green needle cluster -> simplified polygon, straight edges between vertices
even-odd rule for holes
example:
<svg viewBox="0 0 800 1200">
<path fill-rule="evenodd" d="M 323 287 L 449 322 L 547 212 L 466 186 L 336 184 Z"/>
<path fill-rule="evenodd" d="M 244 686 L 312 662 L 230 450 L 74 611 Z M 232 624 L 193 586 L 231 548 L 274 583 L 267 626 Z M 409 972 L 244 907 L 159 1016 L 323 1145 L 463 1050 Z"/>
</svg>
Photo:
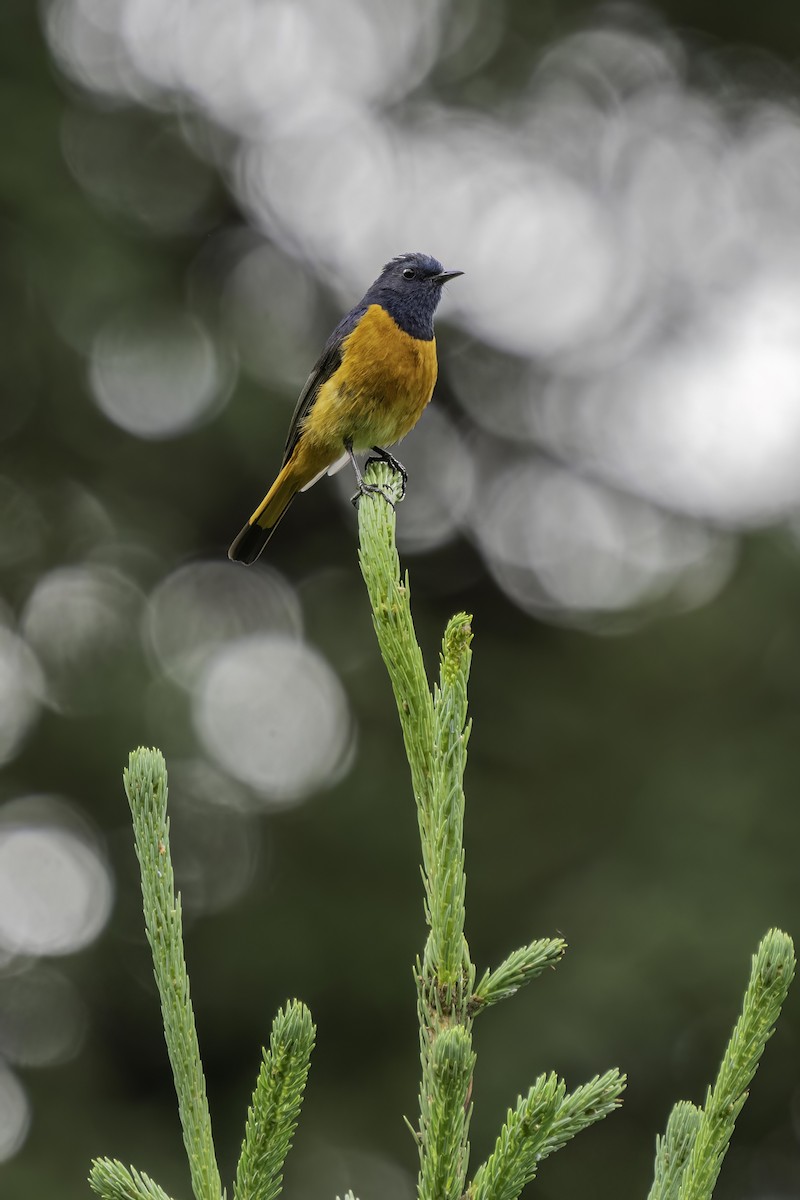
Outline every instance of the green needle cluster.
<svg viewBox="0 0 800 1200">
<path fill-rule="evenodd" d="M 678 1102 L 670 1115 L 664 1137 L 657 1140 L 655 1179 L 647 1200 L 710 1200 L 734 1130 L 735 1122 L 747 1098 L 749 1089 L 767 1041 L 771 1037 L 795 971 L 795 959 L 792 941 L 784 932 L 772 929 L 763 938 L 755 955 L 741 1013 L 727 1046 L 714 1086 L 708 1090 L 702 1110 L 687 1102 Z"/>
<path fill-rule="evenodd" d="M 411 774 L 421 842 L 426 943 L 414 967 L 421 1065 L 418 1121 L 409 1124 L 419 1151 L 418 1200 L 515 1200 L 537 1174 L 541 1163 L 586 1127 L 610 1114 L 619 1105 L 626 1078 L 613 1069 L 570 1091 L 555 1074 L 542 1075 L 508 1113 L 491 1154 L 468 1181 L 474 1067 L 473 1022 L 478 1014 L 512 995 L 561 959 L 567 947 L 561 938 L 541 938 L 511 953 L 500 965 L 478 976 L 465 936 L 464 779 L 470 726 L 467 715 L 467 686 L 471 659 L 472 621 L 466 613 L 452 617 L 443 636 L 438 679 L 431 690 L 411 618 L 409 577 L 401 575 L 396 548 L 394 504 L 400 499 L 397 477 L 385 463 L 372 463 L 366 480 L 382 490 L 363 495 L 359 508 L 360 559 L 380 649 L 393 688 Z M 193 1191 L 195 1200 L 226 1200 L 218 1171 L 184 954 L 180 897 L 175 894 L 167 812 L 167 772 L 161 752 L 142 748 L 133 753 L 123 779 L 132 815 L 145 918 Z M 657 1138 L 654 1181 L 647 1200 L 710 1200 L 733 1130 L 766 1043 L 772 1033 L 795 971 L 794 946 L 787 935 L 774 929 L 765 936 L 754 958 L 742 1011 L 702 1109 L 682 1100 L 671 1112 L 664 1136 Z M 316 1033 L 304 1004 L 292 999 L 275 1017 L 254 1090 L 233 1187 L 233 1200 L 277 1200 L 282 1188 L 284 1167 L 299 1117 Z M 93 1162 L 89 1183 L 102 1200 L 172 1200 L 148 1175 L 106 1157 Z"/>
<path fill-rule="evenodd" d="M 140 866 L 146 930 L 160 999 L 167 1050 L 173 1074 L 184 1141 L 195 1200 L 225 1200 L 214 1150 L 204 1077 L 191 1002 L 184 954 L 180 898 L 175 894 L 167 812 L 167 771 L 160 751 L 141 748 L 132 753 L 123 779 L 133 818 L 136 855 Z M 265 1050 L 250 1109 L 233 1191 L 234 1200 L 275 1200 L 281 1190 L 283 1169 L 300 1110 L 316 1030 L 305 1005 L 293 999 L 274 1018 L 269 1048 Z M 99 1158 L 92 1165 L 89 1183 L 102 1200 L 170 1200 L 166 1193 L 146 1175 L 110 1159 Z"/>
<path fill-rule="evenodd" d="M 534 1176 L 540 1160 L 561 1147 L 580 1130 L 609 1114 L 618 1103 L 625 1081 L 615 1070 L 567 1095 L 563 1081 L 544 1076 L 509 1115 L 490 1158 L 467 1184 L 473 1069 L 472 1027 L 476 1014 L 511 995 L 561 958 L 567 946 L 560 938 L 538 940 L 514 952 L 494 970 L 486 970 L 478 985 L 465 934 L 464 781 L 470 725 L 467 718 L 467 688 L 471 659 L 472 622 L 464 612 L 452 617 L 444 631 L 438 680 L 431 691 L 412 621 L 408 575 L 402 576 L 395 543 L 395 508 L 375 493 L 359 505 L 360 561 L 372 608 L 374 628 L 393 689 L 410 766 L 421 840 L 427 941 L 415 970 L 421 1053 L 420 1114 L 415 1136 L 419 1150 L 418 1197 L 422 1200 L 456 1200 L 465 1195 L 475 1200 L 514 1200 Z M 396 503 L 400 498 L 395 474 L 384 464 L 371 464 L 367 480 Z"/>
</svg>

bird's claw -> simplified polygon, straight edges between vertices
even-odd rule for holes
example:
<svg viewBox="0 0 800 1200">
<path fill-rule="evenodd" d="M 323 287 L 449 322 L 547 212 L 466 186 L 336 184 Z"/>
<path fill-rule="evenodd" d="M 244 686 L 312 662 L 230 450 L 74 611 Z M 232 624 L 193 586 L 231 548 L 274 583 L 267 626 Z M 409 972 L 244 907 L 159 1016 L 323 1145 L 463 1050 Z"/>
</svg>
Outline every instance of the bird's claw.
<svg viewBox="0 0 800 1200">
<path fill-rule="evenodd" d="M 408 473 L 403 464 L 390 453 L 380 446 L 372 446 L 373 455 L 365 462 L 365 470 L 372 463 L 385 463 L 396 473 L 400 475 L 402 483 L 401 491 L 398 500 L 402 500 L 404 498 L 408 481 Z"/>
<path fill-rule="evenodd" d="M 377 485 L 360 482 L 358 491 L 351 497 L 350 501 L 353 506 L 357 507 L 360 500 L 361 496 L 368 493 L 381 495 L 386 502 L 391 506 L 393 510 L 396 508 L 395 502 L 389 496 L 383 488 Z"/>
</svg>

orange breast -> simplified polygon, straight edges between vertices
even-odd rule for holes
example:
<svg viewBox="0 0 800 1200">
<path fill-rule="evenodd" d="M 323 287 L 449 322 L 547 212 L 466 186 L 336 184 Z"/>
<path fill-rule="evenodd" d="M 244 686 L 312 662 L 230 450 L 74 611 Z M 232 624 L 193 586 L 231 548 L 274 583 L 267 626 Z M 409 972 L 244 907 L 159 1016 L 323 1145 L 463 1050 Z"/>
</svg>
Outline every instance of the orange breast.
<svg viewBox="0 0 800 1200">
<path fill-rule="evenodd" d="M 423 341 L 406 335 L 380 305 L 371 305 L 354 331 L 342 342 L 342 361 L 340 367 L 322 387 L 304 426 L 303 439 L 322 447 L 323 443 L 339 451 L 346 438 L 351 438 L 355 449 L 364 449 L 374 445 L 390 445 L 406 435 L 414 426 L 431 398 L 437 375 L 436 340 Z"/>
</svg>

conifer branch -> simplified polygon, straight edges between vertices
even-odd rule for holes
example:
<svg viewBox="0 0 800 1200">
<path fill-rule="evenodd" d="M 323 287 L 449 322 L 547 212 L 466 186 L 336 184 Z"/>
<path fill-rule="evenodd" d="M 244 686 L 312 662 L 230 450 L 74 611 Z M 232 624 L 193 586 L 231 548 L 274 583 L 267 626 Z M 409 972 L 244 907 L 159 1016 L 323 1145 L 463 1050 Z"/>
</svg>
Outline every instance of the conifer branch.
<svg viewBox="0 0 800 1200">
<path fill-rule="evenodd" d="M 291 1002 L 274 1017 L 269 1051 L 263 1051 L 262 1063 L 247 1120 L 246 1130 L 233 1191 L 234 1200 L 276 1200 L 281 1190 L 284 1165 L 296 1126 L 303 1097 L 316 1030 L 306 1006 L 296 1000 Z"/>
<path fill-rule="evenodd" d="M 540 939 L 513 952 L 478 982 L 465 936 L 464 805 L 463 783 L 470 727 L 467 716 L 467 687 L 471 657 L 471 618 L 462 612 L 451 619 L 444 633 L 438 682 L 431 694 L 411 616 L 408 578 L 402 579 L 394 540 L 395 514 L 386 497 L 400 498 L 394 474 L 385 463 L 370 465 L 366 479 L 382 488 L 384 497 L 369 492 L 359 505 L 360 560 L 371 603 L 375 628 L 394 692 L 410 766 L 422 848 L 426 944 L 415 968 L 421 1063 L 419 1127 L 412 1130 L 419 1150 L 418 1200 L 515 1200 L 536 1175 L 540 1162 L 589 1125 L 607 1116 L 619 1104 L 626 1078 L 613 1070 L 568 1093 L 556 1074 L 542 1075 L 508 1115 L 493 1151 L 467 1187 L 473 1069 L 472 1024 L 477 1012 L 506 998 L 561 959 L 566 947 L 563 939 Z M 219 1178 L 184 957 L 180 897 L 176 897 L 170 853 L 166 769 L 160 751 L 140 749 L 131 755 L 125 779 L 141 873 L 144 912 L 195 1200 L 224 1200 Z M 795 972 L 794 949 L 787 935 L 772 929 L 757 949 L 741 1014 L 703 1110 L 685 1101 L 676 1105 L 657 1144 L 654 1179 L 648 1200 L 710 1200 L 738 1116 Z M 315 1032 L 308 1009 L 296 1000 L 277 1013 L 252 1098 L 232 1200 L 276 1200 L 303 1097 Z M 110 1158 L 94 1160 L 89 1183 L 102 1200 L 171 1200 L 149 1177 Z"/>
<path fill-rule="evenodd" d="M 513 952 L 494 970 L 487 970 L 476 986 L 470 1002 L 471 1008 L 475 1013 L 514 994 L 523 986 L 549 968 L 553 969 L 564 955 L 567 945 L 562 938 L 538 940 Z"/>
<path fill-rule="evenodd" d="M 442 1031 L 431 1043 L 429 1068 L 426 1073 L 431 1093 L 421 1096 L 421 1124 L 425 1132 L 425 1152 L 421 1158 L 419 1194 L 424 1197 L 434 1197 L 438 1200 L 458 1200 L 462 1195 L 469 1151 L 467 1136 L 471 1109 L 467 1099 L 475 1060 L 469 1031 L 460 1025 Z"/>
<path fill-rule="evenodd" d="M 474 975 L 464 935 L 466 884 L 463 843 L 464 807 L 463 780 L 470 727 L 467 721 L 467 684 L 471 660 L 471 617 L 461 612 L 450 619 L 444 634 L 440 659 L 440 679 L 433 696 L 433 771 L 429 811 L 426 815 L 426 836 L 422 847 L 428 906 L 430 910 L 430 931 L 423 960 L 423 974 L 441 987 L 457 989 L 456 1004 L 463 1004 L 465 988 L 471 991 Z"/>
<path fill-rule="evenodd" d="M 464 1194 L 468 1164 L 473 1066 L 472 1025 L 475 1012 L 509 995 L 560 958 L 565 947 L 561 939 L 538 941 L 513 953 L 495 972 L 485 972 L 478 989 L 465 935 L 464 808 L 463 781 L 468 741 L 467 686 L 471 657 L 471 618 L 462 612 L 451 619 L 444 633 L 438 683 L 432 696 L 411 618 L 408 578 L 402 579 L 395 544 L 395 511 L 385 498 L 400 499 L 395 475 L 385 463 L 371 463 L 365 477 L 385 494 L 364 494 L 359 504 L 360 564 L 368 590 L 378 642 L 392 684 L 410 765 L 422 848 L 425 919 L 429 928 L 425 948 L 416 970 L 421 1066 L 419 1129 L 413 1131 L 420 1155 L 418 1200 L 456 1200 Z M 479 1200 L 511 1200 L 535 1173 L 537 1163 L 588 1124 L 606 1115 L 616 1104 L 624 1083 L 615 1071 L 567 1096 L 563 1084 L 543 1079 L 509 1119 L 491 1159 L 476 1178 Z"/>
<path fill-rule="evenodd" d="M 470 999 L 476 977 L 464 936 L 463 775 L 466 758 L 466 686 L 470 663 L 471 619 L 462 613 L 450 620 L 443 640 L 439 685 L 432 697 L 411 615 L 408 576 L 402 579 L 395 541 L 395 510 L 384 498 L 400 499 L 397 475 L 384 463 L 372 463 L 367 469 L 367 482 L 378 485 L 385 495 L 366 494 L 359 504 L 360 564 L 369 595 L 378 642 L 394 692 L 412 778 L 422 849 L 425 917 L 429 932 L 422 960 L 417 962 L 416 973 L 421 1062 L 419 1147 L 420 1165 L 418 1188 L 420 1200 L 443 1200 L 443 1195 L 461 1196 L 465 1185 L 468 1156 L 467 1136 L 472 1065 Z"/>
<path fill-rule="evenodd" d="M 98 1158 L 93 1161 L 89 1177 L 90 1186 L 102 1200 L 172 1200 L 149 1176 L 132 1169 L 128 1170 L 120 1161 L 106 1158 Z"/>
<path fill-rule="evenodd" d="M 678 1191 L 678 1200 L 710 1200 L 739 1113 L 745 1102 L 767 1040 L 771 1037 L 795 971 L 795 956 L 791 939 L 782 931 L 773 929 L 763 938 L 753 959 L 750 979 L 745 994 L 742 1011 L 728 1044 L 713 1088 L 709 1089 Z"/>
<path fill-rule="evenodd" d="M 359 505 L 360 565 L 369 596 L 374 626 L 382 657 L 389 673 L 397 706 L 420 822 L 429 807 L 433 707 L 420 647 L 417 642 L 410 607 L 410 589 L 408 574 L 401 580 L 399 559 L 395 543 L 395 510 L 380 495 L 363 496 Z M 365 477 L 370 484 L 377 483 L 395 503 L 402 497 L 396 474 L 386 464 L 371 464 Z"/>
<path fill-rule="evenodd" d="M 540 1076 L 525 1098 L 520 1097 L 516 1109 L 510 1110 L 493 1152 L 485 1164 L 480 1167 L 467 1193 L 469 1200 L 517 1200 L 524 1186 L 534 1178 L 542 1160 L 562 1147 L 574 1136 L 589 1125 L 604 1118 L 619 1105 L 621 1092 L 625 1085 L 625 1078 L 616 1071 L 610 1071 L 567 1094 L 565 1084 L 553 1074 Z"/>
<path fill-rule="evenodd" d="M 160 997 L 166 1044 L 174 1078 L 184 1142 L 188 1158 L 195 1200 L 220 1200 L 221 1184 L 214 1150 L 204 1077 L 190 996 L 189 983 L 184 956 L 180 896 L 176 897 L 169 843 L 169 823 L 167 817 L 167 779 L 165 762 L 159 751 L 140 748 L 131 754 L 128 768 L 124 773 L 124 782 L 133 820 L 136 853 L 140 866 L 146 932 L 152 951 L 155 977 Z"/>
<path fill-rule="evenodd" d="M 689 1101 L 677 1101 L 668 1119 L 665 1135 L 657 1137 L 654 1176 L 654 1181 L 647 1200 L 677 1200 L 682 1177 L 692 1150 L 701 1119 L 701 1110 Z"/>
</svg>

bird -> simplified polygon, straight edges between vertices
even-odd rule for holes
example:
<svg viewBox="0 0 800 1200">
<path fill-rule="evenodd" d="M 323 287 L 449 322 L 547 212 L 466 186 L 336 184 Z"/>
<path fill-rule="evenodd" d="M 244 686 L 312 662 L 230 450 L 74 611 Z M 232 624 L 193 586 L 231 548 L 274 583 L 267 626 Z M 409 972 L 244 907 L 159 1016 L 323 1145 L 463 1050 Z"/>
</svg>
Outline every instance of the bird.
<svg viewBox="0 0 800 1200">
<path fill-rule="evenodd" d="M 404 491 L 408 473 L 386 448 L 403 438 L 414 427 L 432 397 L 438 370 L 433 320 L 445 282 L 463 274 L 461 270 L 446 270 L 436 258 L 417 252 L 400 254 L 388 261 L 359 302 L 346 314 L 331 333 L 301 392 L 290 423 L 280 471 L 265 496 L 229 548 L 228 558 L 249 565 L 259 557 L 295 495 L 350 462 L 355 471 L 358 488 L 354 501 L 365 492 L 379 490 L 365 483 L 354 452 L 368 450 L 401 473 Z"/>
</svg>

